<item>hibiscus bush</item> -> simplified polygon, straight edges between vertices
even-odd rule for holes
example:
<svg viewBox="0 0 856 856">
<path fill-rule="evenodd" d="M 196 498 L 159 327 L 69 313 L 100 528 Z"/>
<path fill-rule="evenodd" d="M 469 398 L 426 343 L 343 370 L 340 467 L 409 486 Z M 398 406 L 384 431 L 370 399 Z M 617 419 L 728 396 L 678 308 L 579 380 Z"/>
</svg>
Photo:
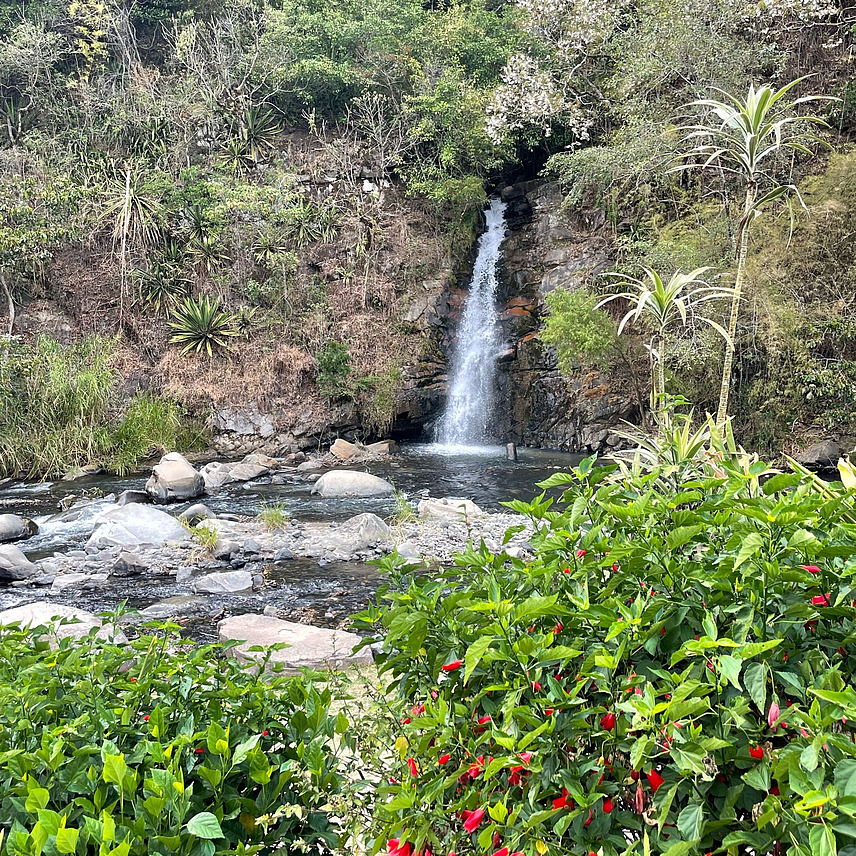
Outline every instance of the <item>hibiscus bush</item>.
<svg viewBox="0 0 856 856">
<path fill-rule="evenodd" d="M 330 693 L 302 676 L 259 678 L 225 655 L 222 646 L 186 643 L 172 626 L 160 635 L 144 635 L 126 645 L 107 643 L 90 636 L 50 646 L 44 629 L 0 628 L 0 836 L 7 856 L 87 856 L 203 855 L 264 853 L 284 847 L 329 852 L 338 840 L 329 805 L 339 792 L 341 768 L 330 748 L 336 732 L 344 731 L 348 723 L 330 715 Z"/>
<path fill-rule="evenodd" d="M 856 527 L 853 492 L 794 473 L 770 474 L 765 464 L 738 459 L 715 460 L 705 466 L 599 467 L 591 460 L 540 485 L 546 492 L 530 503 L 509 503 L 532 522 L 534 558 L 525 561 L 475 545 L 457 558 L 454 569 L 427 573 L 392 557 L 386 565 L 391 581 L 359 619 L 380 644 L 379 668 L 392 704 L 394 729 L 376 805 L 374 846 L 395 856 L 595 854 L 784 854 L 816 856 L 856 854 L 856 693 L 853 688 Z"/>
</svg>

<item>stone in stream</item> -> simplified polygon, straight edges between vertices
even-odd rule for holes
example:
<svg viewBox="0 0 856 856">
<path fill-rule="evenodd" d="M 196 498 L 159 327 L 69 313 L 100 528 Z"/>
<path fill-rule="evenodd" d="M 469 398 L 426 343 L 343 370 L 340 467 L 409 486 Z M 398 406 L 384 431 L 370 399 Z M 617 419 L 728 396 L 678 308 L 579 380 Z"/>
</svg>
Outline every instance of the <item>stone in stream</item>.
<svg viewBox="0 0 856 856">
<path fill-rule="evenodd" d="M 140 610 L 139 615 L 146 620 L 162 620 L 197 609 L 205 607 L 208 603 L 205 598 L 189 595 L 183 595 L 164 599 Z"/>
<path fill-rule="evenodd" d="M 447 497 L 438 499 L 434 498 L 427 498 L 420 501 L 418 505 L 418 512 L 420 517 L 434 517 L 449 520 L 464 520 L 483 516 L 484 512 L 471 500 Z"/>
<path fill-rule="evenodd" d="M 391 496 L 395 492 L 393 486 L 386 480 L 365 472 L 342 470 L 331 470 L 320 477 L 314 484 L 311 490 L 311 494 L 318 494 L 324 498 L 345 497 L 360 497 Z"/>
<path fill-rule="evenodd" d="M 330 448 L 330 453 L 338 460 L 345 463 L 355 457 L 361 456 L 363 450 L 357 445 L 344 440 L 345 439 L 337 438 Z"/>
<path fill-rule="evenodd" d="M 2 544 L 0 548 L 0 581 L 7 582 L 25 580 L 39 573 L 39 567 L 30 562 L 19 548 L 11 544 Z"/>
<path fill-rule="evenodd" d="M 83 573 L 69 573 L 56 576 L 52 583 L 50 593 L 59 593 L 69 588 L 81 588 L 85 586 L 90 587 L 100 586 L 108 580 L 110 574 L 104 573 L 89 574 Z"/>
<path fill-rule="evenodd" d="M 203 477 L 180 453 L 170 452 L 162 457 L 160 462 L 153 469 L 152 475 L 146 483 L 145 488 L 146 492 L 157 502 L 163 503 L 191 499 L 201 495 L 204 491 L 205 485 Z"/>
<path fill-rule="evenodd" d="M 178 520 L 194 527 L 203 520 L 210 519 L 216 516 L 202 503 L 197 503 L 192 505 L 179 515 Z"/>
<path fill-rule="evenodd" d="M 38 534 L 39 528 L 34 522 L 14 514 L 0 514 L 0 542 L 14 541 L 27 538 L 33 535 Z"/>
<path fill-rule="evenodd" d="M 112 563 L 111 570 L 112 576 L 125 577 L 138 575 L 148 570 L 150 566 L 147 562 L 136 553 L 125 550 L 122 550 Z"/>
<path fill-rule="evenodd" d="M 133 548 L 143 545 L 160 546 L 167 542 L 189 540 L 190 534 L 176 519 L 169 514 L 150 505 L 133 503 L 120 507 L 113 507 L 95 517 L 95 528 L 85 546 L 99 549 L 116 546 L 126 548 Z"/>
<path fill-rule="evenodd" d="M 303 668 L 315 669 L 338 668 L 354 665 L 367 665 L 372 663 L 371 652 L 365 648 L 355 654 L 352 649 L 362 640 L 356 634 L 295 623 L 264 615 L 246 614 L 227 618 L 219 623 L 219 642 L 237 641 L 241 644 L 228 650 L 228 655 L 248 664 L 256 664 L 265 656 L 265 652 L 252 652 L 247 649 L 256 646 L 268 647 L 285 642 L 288 647 L 272 653 L 269 669 L 273 671 L 278 665 L 285 673 L 294 673 Z"/>
<path fill-rule="evenodd" d="M 246 591 L 252 589 L 253 581 L 252 574 L 246 571 L 236 570 L 208 574 L 196 580 L 194 587 L 197 592 L 216 594 L 226 594 Z"/>
<path fill-rule="evenodd" d="M 149 494 L 145 491 L 137 490 L 123 490 L 118 496 L 115 503 L 119 506 L 124 506 L 133 503 L 147 503 L 151 501 Z"/>
<path fill-rule="evenodd" d="M 228 484 L 253 480 L 268 474 L 279 467 L 279 461 L 264 454 L 250 453 L 241 462 L 212 462 L 204 466 L 200 471 L 205 483 L 205 492 L 211 494 Z"/>
<path fill-rule="evenodd" d="M 87 611 L 59 604 L 37 601 L 0 612 L 0 625 L 5 626 L 18 624 L 23 628 L 43 626 L 50 627 L 51 646 L 55 647 L 59 640 L 68 637 L 78 639 L 88 635 L 93 629 L 97 629 L 96 638 L 113 641 L 118 644 L 127 644 L 127 638 L 110 623 L 105 624 L 99 617 Z M 63 619 L 76 623 L 59 624 Z"/>
<path fill-rule="evenodd" d="M 371 513 L 364 513 L 355 516 L 343 522 L 340 526 L 321 539 L 323 546 L 327 549 L 337 553 L 351 553 L 375 546 L 379 543 L 390 538 L 391 534 L 389 527 L 380 517 Z"/>
</svg>

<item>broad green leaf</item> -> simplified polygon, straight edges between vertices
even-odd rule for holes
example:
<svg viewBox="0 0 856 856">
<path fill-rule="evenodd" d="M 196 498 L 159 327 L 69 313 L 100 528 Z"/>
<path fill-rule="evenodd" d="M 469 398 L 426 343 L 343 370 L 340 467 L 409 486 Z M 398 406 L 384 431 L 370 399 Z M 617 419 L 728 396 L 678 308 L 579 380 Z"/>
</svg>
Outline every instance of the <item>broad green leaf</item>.
<svg viewBox="0 0 856 856">
<path fill-rule="evenodd" d="M 25 810 L 34 813 L 41 809 L 46 809 L 50 798 L 50 794 L 48 790 L 40 787 L 35 787 L 29 791 L 25 804 Z"/>
<path fill-rule="evenodd" d="M 771 776 L 769 767 L 766 761 L 764 761 L 755 767 L 746 772 L 742 777 L 744 782 L 751 787 L 762 792 L 768 792 L 771 786 Z"/>
<path fill-rule="evenodd" d="M 766 697 L 767 667 L 764 663 L 758 662 L 746 663 L 744 670 L 743 683 L 750 697 L 757 707 L 762 713 L 766 713 Z"/>
<path fill-rule="evenodd" d="M 700 805 L 688 805 L 678 814 L 677 825 L 678 829 L 683 837 L 689 841 L 698 840 L 701 836 L 705 820 L 703 810 Z"/>
<path fill-rule="evenodd" d="M 242 763 L 248 757 L 250 753 L 258 744 L 262 736 L 258 734 L 250 737 L 238 745 L 235 749 L 232 763 L 236 766 Z"/>
<path fill-rule="evenodd" d="M 128 770 L 123 754 L 115 755 L 107 754 L 104 758 L 104 768 L 102 773 L 102 777 L 105 782 L 112 783 L 118 786 L 120 790 L 126 774 Z"/>
<path fill-rule="evenodd" d="M 76 849 L 79 835 L 79 830 L 75 828 L 60 828 L 56 834 L 56 848 L 59 853 L 64 854 L 74 854 Z"/>
<path fill-rule="evenodd" d="M 821 821 L 821 823 L 812 825 L 809 834 L 809 839 L 812 856 L 836 856 L 837 852 L 836 840 L 831 828 Z"/>
<path fill-rule="evenodd" d="M 465 664 L 464 683 L 467 683 L 474 670 L 479 664 L 486 651 L 489 649 L 495 638 L 488 635 L 477 638 L 468 648 L 464 658 Z"/>
<path fill-rule="evenodd" d="M 196 837 L 210 840 L 213 839 L 223 838 L 223 833 L 219 823 L 215 815 L 209 812 L 200 812 L 188 821 L 186 827 L 188 832 Z"/>
<path fill-rule="evenodd" d="M 739 675 L 742 665 L 742 660 L 736 658 L 729 655 L 723 655 L 719 657 L 719 664 L 721 672 L 726 678 L 737 690 L 741 690 L 739 679 Z"/>
<path fill-rule="evenodd" d="M 740 566 L 753 557 L 761 550 L 764 542 L 762 535 L 757 532 L 751 532 L 743 541 L 740 550 L 737 555 L 734 562 L 734 570 L 737 570 Z"/>
</svg>

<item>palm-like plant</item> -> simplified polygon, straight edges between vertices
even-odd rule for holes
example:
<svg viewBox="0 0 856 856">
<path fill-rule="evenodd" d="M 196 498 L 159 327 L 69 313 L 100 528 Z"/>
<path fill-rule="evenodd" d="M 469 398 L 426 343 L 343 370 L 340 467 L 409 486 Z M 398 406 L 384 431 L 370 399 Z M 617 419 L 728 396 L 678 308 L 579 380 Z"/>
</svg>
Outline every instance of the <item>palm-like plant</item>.
<svg viewBox="0 0 856 856">
<path fill-rule="evenodd" d="M 655 368 L 653 398 L 655 405 L 661 404 L 665 395 L 665 362 L 666 338 L 669 330 L 678 320 L 684 327 L 693 318 L 709 325 L 727 340 L 728 334 L 720 325 L 711 319 L 696 314 L 695 309 L 699 304 L 712 300 L 732 296 L 732 289 L 709 284 L 702 278 L 710 268 L 702 267 L 685 274 L 677 270 L 665 284 L 658 272 L 645 268 L 645 278 L 624 277 L 618 285 L 627 289 L 619 293 L 608 295 L 597 304 L 597 309 L 616 299 L 622 298 L 630 302 L 630 307 L 619 323 L 618 330 L 619 336 L 628 323 L 635 323 L 646 317 L 653 322 L 655 330 L 655 341 L 649 347 Z"/>
<path fill-rule="evenodd" d="M 765 206 L 781 199 L 791 199 L 794 194 L 802 203 L 795 185 L 779 183 L 768 171 L 777 154 L 785 150 L 810 154 L 809 145 L 820 140 L 807 129 L 813 125 L 827 125 L 820 117 L 809 115 L 798 115 L 794 110 L 801 104 L 818 100 L 832 100 L 823 96 L 809 96 L 790 101 L 786 98 L 792 89 L 807 78 L 802 77 L 780 88 L 764 85 L 756 89 L 752 84 L 743 99 L 722 92 L 723 100 L 699 99 L 688 106 L 704 108 L 710 114 L 710 121 L 688 126 L 686 139 L 693 146 L 685 156 L 688 162 L 677 169 L 716 167 L 720 171 L 738 177 L 745 186 L 745 199 L 736 234 L 736 273 L 727 333 L 716 424 L 722 426 L 726 419 L 736 331 L 745 274 L 749 227 Z"/>
<path fill-rule="evenodd" d="M 211 356 L 215 349 L 228 349 L 228 338 L 238 335 L 234 314 L 221 309 L 219 302 L 206 295 L 196 299 L 188 297 L 172 312 L 173 320 L 168 323 L 174 331 L 169 341 L 185 346 L 181 349 L 182 354 L 192 351 L 200 353 L 204 350 Z"/>
</svg>

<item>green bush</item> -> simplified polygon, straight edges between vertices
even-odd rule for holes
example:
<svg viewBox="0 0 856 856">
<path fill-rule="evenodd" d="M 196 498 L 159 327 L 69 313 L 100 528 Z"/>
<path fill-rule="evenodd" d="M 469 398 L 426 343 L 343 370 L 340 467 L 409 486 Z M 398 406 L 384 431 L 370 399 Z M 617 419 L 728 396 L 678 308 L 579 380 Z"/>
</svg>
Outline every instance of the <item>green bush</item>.
<svg viewBox="0 0 856 856">
<path fill-rule="evenodd" d="M 328 743 L 347 721 L 329 716 L 330 695 L 302 677 L 252 676 L 216 646 L 187 644 L 176 632 L 143 636 L 126 646 L 105 643 L 90 636 L 78 643 L 65 638 L 55 650 L 36 632 L 4 628 L 0 633 L 0 824 L 8 856 L 36 856 L 40 854 L 205 856 L 272 852 L 276 849 L 328 851 L 337 841 L 326 806 L 341 784 L 335 758 Z"/>
<path fill-rule="evenodd" d="M 474 545 L 447 572 L 424 574 L 390 558 L 391 583 L 358 621 L 383 639 L 379 668 L 393 699 L 389 755 L 376 805 L 375 846 L 391 853 L 524 854 L 788 854 L 798 856 L 856 853 L 856 696 L 854 681 L 856 510 L 854 492 L 789 473 L 760 481 L 768 467 L 720 454 L 665 466 L 595 467 L 589 458 L 571 473 L 554 475 L 540 487 L 564 491 L 556 501 L 543 494 L 531 503 L 508 503 L 531 520 L 536 558 L 527 562 Z"/>
<path fill-rule="evenodd" d="M 221 309 L 219 302 L 207 295 L 196 299 L 188 297 L 172 311 L 173 320 L 168 323 L 174 332 L 169 340 L 173 343 L 182 345 L 181 354 L 194 351 L 198 354 L 206 351 L 210 357 L 215 350 L 228 349 L 228 338 L 238 335 L 234 313 Z"/>
<path fill-rule="evenodd" d="M 319 390 L 325 395 L 333 399 L 337 399 L 354 396 L 351 381 L 352 368 L 350 358 L 350 354 L 346 345 L 336 341 L 328 341 L 316 357 L 317 369 L 316 379 Z"/>
</svg>

